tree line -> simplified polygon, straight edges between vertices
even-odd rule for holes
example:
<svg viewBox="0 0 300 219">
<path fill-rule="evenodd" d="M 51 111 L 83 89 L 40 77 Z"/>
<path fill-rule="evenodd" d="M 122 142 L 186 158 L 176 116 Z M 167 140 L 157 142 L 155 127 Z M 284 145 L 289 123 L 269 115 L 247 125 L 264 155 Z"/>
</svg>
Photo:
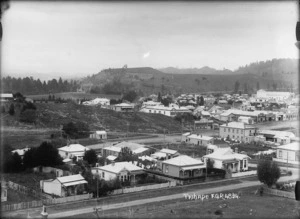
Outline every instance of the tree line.
<svg viewBox="0 0 300 219">
<path fill-rule="evenodd" d="M 26 95 L 44 94 L 53 93 L 68 92 L 72 92 L 76 91 L 80 87 L 78 82 L 74 80 L 69 81 L 65 80 L 64 80 L 60 77 L 58 80 L 54 79 L 46 81 L 42 81 L 39 79 L 33 79 L 33 77 L 18 78 L 7 76 L 2 79 L 2 84 L 3 92 L 6 93 L 14 93 L 19 92 Z"/>
</svg>

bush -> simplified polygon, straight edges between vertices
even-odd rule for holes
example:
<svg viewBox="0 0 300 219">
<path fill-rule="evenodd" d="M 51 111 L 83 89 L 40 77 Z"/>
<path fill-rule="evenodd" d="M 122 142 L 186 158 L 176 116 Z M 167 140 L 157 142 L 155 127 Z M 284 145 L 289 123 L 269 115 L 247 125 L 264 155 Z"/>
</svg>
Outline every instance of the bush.
<svg viewBox="0 0 300 219">
<path fill-rule="evenodd" d="M 33 123 L 35 122 L 37 117 L 36 112 L 35 110 L 31 109 L 26 109 L 25 111 L 21 112 L 20 117 L 19 121 L 20 120 L 22 122 L 29 123 Z"/>
<path fill-rule="evenodd" d="M 269 160 L 260 160 L 257 167 L 257 174 L 259 181 L 265 184 L 269 187 L 270 187 L 277 182 L 277 181 L 280 177 L 280 169 L 276 163 Z"/>
</svg>

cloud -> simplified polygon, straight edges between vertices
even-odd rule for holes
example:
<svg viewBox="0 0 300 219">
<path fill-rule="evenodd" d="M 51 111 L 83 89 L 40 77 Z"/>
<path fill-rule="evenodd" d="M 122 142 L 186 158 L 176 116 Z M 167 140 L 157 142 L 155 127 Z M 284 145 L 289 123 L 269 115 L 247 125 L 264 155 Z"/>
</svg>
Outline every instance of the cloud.
<svg viewBox="0 0 300 219">
<path fill-rule="evenodd" d="M 150 52 L 145 53 L 143 54 L 143 58 L 146 58 L 150 56 Z"/>
</svg>

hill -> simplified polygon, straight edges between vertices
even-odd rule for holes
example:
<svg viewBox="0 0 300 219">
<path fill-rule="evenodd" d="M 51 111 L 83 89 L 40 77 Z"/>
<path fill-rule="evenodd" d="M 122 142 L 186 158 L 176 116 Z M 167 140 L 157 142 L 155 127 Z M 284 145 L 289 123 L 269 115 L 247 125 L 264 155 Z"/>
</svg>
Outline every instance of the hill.
<svg viewBox="0 0 300 219">
<path fill-rule="evenodd" d="M 36 106 L 37 120 L 35 125 L 31 126 L 35 128 L 53 128 L 59 130 L 62 125 L 72 121 L 75 122 L 81 121 L 89 125 L 90 130 L 98 130 L 104 127 L 106 129 L 112 131 L 118 131 L 127 132 L 127 126 L 129 132 L 163 133 L 164 128 L 165 129 L 170 132 L 181 132 L 181 124 L 172 118 L 163 115 L 142 113 L 138 112 L 134 113 L 119 113 L 112 110 L 104 109 L 99 106 L 91 106 L 79 105 L 74 103 L 58 104 L 37 103 Z M 3 118 L 3 124 L 13 124 L 18 127 L 24 125 L 21 123 L 12 121 L 13 117 L 9 115 Z"/>
<path fill-rule="evenodd" d="M 269 61 L 252 63 L 233 71 L 227 69 L 217 70 L 206 66 L 199 69 L 179 69 L 171 67 L 157 70 L 152 68 L 128 68 L 106 69 L 90 77 L 85 78 L 81 84 L 83 86 L 88 85 L 90 91 L 93 86 L 99 88 L 98 90 L 105 93 L 115 91 L 122 93 L 127 90 L 133 89 L 145 95 L 160 92 L 164 94 L 168 93 L 179 94 L 183 92 L 232 92 L 236 81 L 240 81 L 240 90 L 244 91 L 255 92 L 258 88 L 265 89 L 289 90 L 298 86 L 298 59 L 274 59 Z M 104 89 L 105 86 L 111 89 Z"/>
</svg>

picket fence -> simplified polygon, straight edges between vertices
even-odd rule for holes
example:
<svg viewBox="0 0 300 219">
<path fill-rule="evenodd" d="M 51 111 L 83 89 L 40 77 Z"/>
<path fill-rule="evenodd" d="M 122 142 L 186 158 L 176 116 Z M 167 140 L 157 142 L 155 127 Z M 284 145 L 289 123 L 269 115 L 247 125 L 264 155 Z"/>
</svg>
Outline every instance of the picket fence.
<svg viewBox="0 0 300 219">
<path fill-rule="evenodd" d="M 280 196 L 281 197 L 285 197 L 290 199 L 294 199 L 295 201 L 295 193 L 293 192 L 282 191 L 277 189 L 272 189 L 265 187 L 264 188 L 264 193 L 272 195 Z"/>
<path fill-rule="evenodd" d="M 172 187 L 176 186 L 176 182 L 175 181 L 171 181 L 171 182 L 164 183 L 151 185 L 143 186 L 128 188 L 118 189 L 113 191 L 112 194 L 112 195 L 121 194 L 136 192 L 147 190 L 161 189 L 162 188 Z"/>
<path fill-rule="evenodd" d="M 41 207 L 44 205 L 52 205 L 69 202 L 81 200 L 91 199 L 93 197 L 92 194 L 84 194 L 82 195 L 72 196 L 60 198 L 48 199 L 36 201 L 27 202 L 23 202 L 14 204 L 6 204 L 8 205 L 2 204 L 1 207 L 1 211 L 12 211 L 30 208 Z"/>
</svg>

